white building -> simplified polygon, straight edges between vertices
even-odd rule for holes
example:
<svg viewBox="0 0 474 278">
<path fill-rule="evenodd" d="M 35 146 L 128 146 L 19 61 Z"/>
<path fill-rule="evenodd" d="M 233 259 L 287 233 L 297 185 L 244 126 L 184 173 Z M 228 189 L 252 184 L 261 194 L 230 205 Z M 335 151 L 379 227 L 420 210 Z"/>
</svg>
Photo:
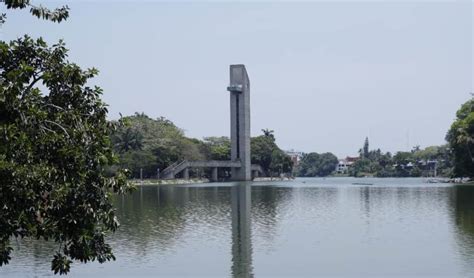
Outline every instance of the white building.
<svg viewBox="0 0 474 278">
<path fill-rule="evenodd" d="M 348 169 L 348 165 L 346 161 L 344 160 L 339 160 L 338 165 L 337 163 L 336 170 L 335 168 L 336 173 L 342 174 L 347 173 Z"/>
<path fill-rule="evenodd" d="M 335 172 L 340 174 L 344 174 L 348 172 L 349 167 L 355 163 L 359 158 L 357 157 L 350 157 L 348 156 L 344 159 L 340 159 L 335 169 Z"/>
</svg>

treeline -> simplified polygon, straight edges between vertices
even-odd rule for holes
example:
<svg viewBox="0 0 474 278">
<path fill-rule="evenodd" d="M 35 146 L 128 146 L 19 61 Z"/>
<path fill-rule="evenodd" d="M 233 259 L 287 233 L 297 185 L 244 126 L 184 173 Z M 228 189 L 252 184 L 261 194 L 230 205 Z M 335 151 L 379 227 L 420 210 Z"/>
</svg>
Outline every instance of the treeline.
<svg viewBox="0 0 474 278">
<path fill-rule="evenodd" d="M 388 177 L 410 177 L 431 176 L 435 174 L 442 176 L 451 176 L 453 167 L 448 145 L 436 146 L 431 146 L 421 150 L 418 145 L 409 152 L 397 152 L 394 156 L 389 152 L 384 153 L 379 149 L 369 151 L 368 137 L 363 147 L 359 152 L 359 157 L 352 158 L 355 162 L 344 161 L 348 166 L 341 173 L 336 172 L 336 168 L 339 162 L 337 157 L 333 154 L 329 152 L 320 154 L 315 152 L 303 154 L 299 164 L 295 168 L 295 175 L 301 177 L 323 177 L 331 175 L 335 175 L 361 177 L 365 176 Z"/>
<path fill-rule="evenodd" d="M 439 146 L 431 146 L 421 149 L 418 145 L 410 151 L 393 153 L 383 152 L 379 149 L 369 151 L 369 141 L 367 137 L 362 147 L 359 151 L 359 156 L 351 158 L 350 161 L 342 161 L 346 164 L 339 173 L 335 171 L 338 164 L 338 158 L 333 153 L 313 153 L 303 154 L 300 162 L 294 170 L 295 175 L 303 177 L 322 177 L 330 175 L 342 175 L 358 177 L 366 176 L 387 177 L 411 177 L 430 176 L 459 177 L 474 177 L 474 99 L 472 98 L 463 104 L 456 114 L 456 119 L 447 133 L 446 138 L 447 144 Z"/>
<path fill-rule="evenodd" d="M 157 176 L 158 169 L 163 170 L 172 163 L 183 160 L 230 160 L 230 141 L 228 137 L 206 137 L 201 140 L 186 137 L 181 129 L 165 118 L 153 119 L 144 114 L 137 114 L 122 118 L 123 124 L 110 136 L 115 152 L 118 153 L 120 162 L 115 168 L 129 168 L 132 178 L 139 178 L 141 168 L 144 178 L 152 178 Z M 394 153 L 383 152 L 379 149 L 369 150 L 369 142 L 367 137 L 359 153 L 359 157 L 350 162 L 345 172 L 339 174 L 357 177 L 365 176 L 388 177 L 415 177 L 435 175 L 449 177 L 474 177 L 474 101 L 472 98 L 463 104 L 456 114 L 457 118 L 447 133 L 446 139 L 448 143 L 440 146 L 431 146 L 421 150 L 419 146 L 414 147 L 411 151 Z M 298 165 L 294 168 L 291 158 L 280 149 L 275 142 L 275 136 L 272 130 L 264 129 L 262 135 L 251 138 L 251 163 L 261 165 L 267 176 L 278 176 L 282 174 L 290 174 L 303 177 L 327 176 L 335 173 L 339 161 L 335 155 L 329 152 L 320 154 L 314 152 L 303 154 Z M 227 178 L 230 174 L 230 169 L 219 172 L 220 178 Z M 191 170 L 191 175 L 210 176 L 208 172 L 197 173 Z"/>
<path fill-rule="evenodd" d="M 441 146 L 431 146 L 421 150 L 419 146 L 413 148 L 410 152 L 397 152 L 394 156 L 389 152 L 383 153 L 380 149 L 368 151 L 367 148 L 361 150 L 359 159 L 352 164 L 348 169 L 348 175 L 356 177 L 366 176 L 387 177 L 415 177 L 439 175 L 440 176 L 451 176 L 452 172 L 452 165 L 449 152 L 449 148 L 446 144 Z M 366 139 L 366 146 L 368 146 L 368 140 Z"/>
<path fill-rule="evenodd" d="M 334 172 L 335 169 L 338 164 L 338 158 L 334 154 L 330 153 L 323 153 L 321 154 L 313 152 L 305 154 L 304 153 L 299 164 L 295 169 L 296 176 L 303 177 L 322 177 L 327 176 Z"/>
<path fill-rule="evenodd" d="M 119 162 L 116 168 L 125 168 L 130 170 L 132 178 L 139 178 L 141 170 L 144 178 L 156 178 L 159 172 L 174 162 L 185 160 L 230 160 L 230 139 L 226 137 L 207 137 L 202 140 L 186 137 L 182 129 L 178 128 L 174 123 L 163 117 L 153 119 L 142 113 L 135 113 L 135 115 L 122 118 L 118 129 L 113 131 L 111 135 L 112 146 L 119 157 Z M 251 138 L 251 163 L 261 165 L 266 175 L 275 176 L 287 173 L 291 173 L 293 166 L 291 159 L 276 144 L 273 130 L 263 130 L 263 135 Z M 191 175 L 204 176 L 211 176 L 207 169 L 191 169 Z M 219 171 L 220 178 L 227 178 L 230 174 L 230 169 Z"/>
<path fill-rule="evenodd" d="M 421 150 L 418 145 L 409 152 L 398 152 L 393 156 L 389 153 L 382 153 L 380 149 L 376 150 L 368 151 L 368 139 L 365 140 L 364 146 L 360 151 L 360 159 L 355 162 L 349 169 L 350 176 L 356 176 L 372 175 L 380 177 L 415 177 L 436 175 L 448 177 L 474 177 L 474 97 L 463 104 L 456 114 L 456 119 L 451 126 L 447 133 L 446 138 L 447 144 L 439 146 L 431 146 Z"/>
</svg>

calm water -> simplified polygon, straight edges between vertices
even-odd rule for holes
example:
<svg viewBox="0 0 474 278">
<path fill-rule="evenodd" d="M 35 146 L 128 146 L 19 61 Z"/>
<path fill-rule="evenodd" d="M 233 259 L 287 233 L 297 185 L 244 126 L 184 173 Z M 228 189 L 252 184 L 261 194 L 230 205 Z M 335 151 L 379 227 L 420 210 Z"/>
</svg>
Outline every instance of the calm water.
<svg viewBox="0 0 474 278">
<path fill-rule="evenodd" d="M 92 277 L 143 276 L 237 277 L 354 276 L 425 276 L 474 277 L 474 186 L 454 186 L 447 184 L 426 184 L 423 179 L 383 179 L 317 178 L 283 182 L 271 182 L 251 183 L 251 187 L 236 183 L 221 183 L 179 186 L 149 186 L 140 188 L 132 195 L 115 199 L 117 213 L 122 225 L 118 232 L 109 238 L 117 257 L 116 261 L 103 264 L 93 263 L 84 264 L 74 263 L 70 276 Z M 0 277 L 28 277 L 50 275 L 50 259 L 55 246 L 35 241 L 23 241 L 12 245 L 17 249 L 10 265 L 0 268 Z M 354 182 L 374 183 L 372 185 L 353 185 Z"/>
</svg>

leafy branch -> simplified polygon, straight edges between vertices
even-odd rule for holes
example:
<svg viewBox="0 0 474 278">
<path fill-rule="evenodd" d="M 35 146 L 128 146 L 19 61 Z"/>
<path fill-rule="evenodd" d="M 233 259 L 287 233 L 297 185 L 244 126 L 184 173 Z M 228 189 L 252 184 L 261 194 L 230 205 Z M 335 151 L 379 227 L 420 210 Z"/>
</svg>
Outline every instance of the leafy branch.
<svg viewBox="0 0 474 278">
<path fill-rule="evenodd" d="M 55 22 L 60 22 L 67 19 L 69 16 L 69 8 L 67 5 L 53 9 L 47 8 L 41 5 L 34 5 L 30 3 L 30 0 L 0 0 L 0 2 L 6 5 L 7 9 L 21 9 L 30 8 L 30 13 L 38 18 Z M 6 14 L 4 13 L 0 15 L 0 25 L 5 23 L 6 18 Z"/>
</svg>

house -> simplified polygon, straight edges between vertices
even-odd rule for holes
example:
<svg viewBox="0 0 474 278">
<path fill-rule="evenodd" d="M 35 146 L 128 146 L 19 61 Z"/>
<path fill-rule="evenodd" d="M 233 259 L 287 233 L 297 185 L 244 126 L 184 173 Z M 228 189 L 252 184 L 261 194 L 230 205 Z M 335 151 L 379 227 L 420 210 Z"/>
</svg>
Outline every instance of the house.
<svg viewBox="0 0 474 278">
<path fill-rule="evenodd" d="M 336 173 L 343 174 L 348 172 L 349 167 L 353 165 L 359 158 L 360 157 L 352 157 L 348 156 L 344 159 L 339 160 L 339 161 L 335 169 Z"/>
<path fill-rule="evenodd" d="M 348 169 L 348 166 L 346 161 L 344 160 L 339 160 L 338 165 L 337 163 L 336 170 L 335 168 L 336 173 L 342 174 L 347 173 Z"/>
</svg>

